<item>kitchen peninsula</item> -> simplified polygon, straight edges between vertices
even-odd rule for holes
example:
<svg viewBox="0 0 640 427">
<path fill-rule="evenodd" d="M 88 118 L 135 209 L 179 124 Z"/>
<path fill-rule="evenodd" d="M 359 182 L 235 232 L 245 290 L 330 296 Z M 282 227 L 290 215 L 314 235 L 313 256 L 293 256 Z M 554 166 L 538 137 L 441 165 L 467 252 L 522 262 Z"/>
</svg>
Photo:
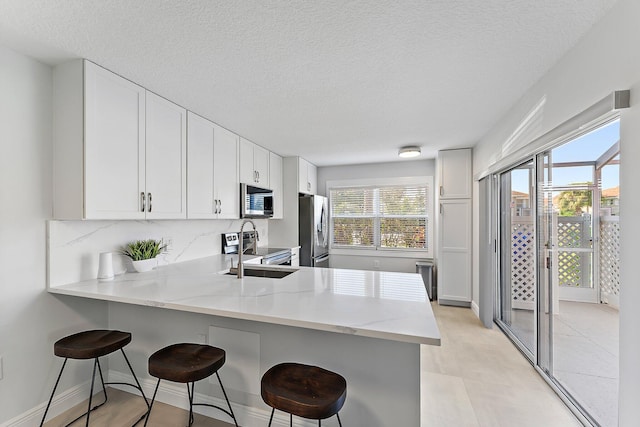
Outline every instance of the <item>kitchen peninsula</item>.
<svg viewBox="0 0 640 427">
<path fill-rule="evenodd" d="M 223 254 L 164 266 L 150 272 L 118 276 L 112 281 L 90 280 L 48 288 L 50 293 L 108 301 L 109 308 L 109 328 L 127 330 L 133 332 L 134 369 L 142 375 L 146 372 L 146 357 L 156 349 L 173 342 L 195 340 L 194 325 L 201 325 L 202 338 L 227 350 L 227 365 L 220 371 L 224 382 L 230 381 L 230 397 L 238 413 L 242 425 L 258 425 L 268 418 L 268 410 L 259 397 L 259 377 L 273 364 L 290 361 L 319 365 L 342 374 L 348 381 L 348 397 L 340 417 L 350 426 L 420 426 L 420 344 L 440 345 L 440 335 L 420 276 L 414 274 L 301 267 L 284 278 L 246 277 L 239 279 L 227 274 L 231 259 Z M 126 371 L 114 360 L 110 365 L 110 374 Z M 211 391 L 204 395 L 217 395 L 213 384 L 207 385 Z M 190 325 L 187 331 L 182 328 L 183 322 Z"/>
</svg>

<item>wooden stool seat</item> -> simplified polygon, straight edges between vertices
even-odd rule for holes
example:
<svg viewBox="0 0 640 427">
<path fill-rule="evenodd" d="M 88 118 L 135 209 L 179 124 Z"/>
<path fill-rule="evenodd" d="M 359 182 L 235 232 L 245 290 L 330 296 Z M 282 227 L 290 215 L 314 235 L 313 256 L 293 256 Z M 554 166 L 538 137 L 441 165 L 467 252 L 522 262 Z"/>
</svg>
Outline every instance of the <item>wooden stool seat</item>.
<svg viewBox="0 0 640 427">
<path fill-rule="evenodd" d="M 226 352 L 222 349 L 206 345 L 182 343 L 180 344 L 174 344 L 159 350 L 150 356 L 148 363 L 149 374 L 155 377 L 181 383 L 188 383 L 198 381 L 208 377 L 212 375 L 225 364 Z"/>
<path fill-rule="evenodd" d="M 91 330 L 77 333 L 63 338 L 57 341 L 54 345 L 54 354 L 60 357 L 74 359 L 92 359 L 106 355 L 116 351 L 122 348 L 131 342 L 131 333 L 114 330 Z"/>
<path fill-rule="evenodd" d="M 147 425 L 161 380 L 167 380 L 180 383 L 186 383 L 189 400 L 189 415 L 188 426 L 192 425 L 194 420 L 193 413 L 193 406 L 197 405 L 213 407 L 222 411 L 231 417 L 236 427 L 238 427 L 237 421 L 225 390 L 222 384 L 218 371 L 226 362 L 226 352 L 222 349 L 203 344 L 179 343 L 162 348 L 150 356 L 148 362 L 148 373 L 158 379 L 145 422 L 145 427 Z M 195 383 L 214 374 L 216 375 L 229 410 L 216 405 L 204 403 L 194 403 Z"/>
<path fill-rule="evenodd" d="M 81 418 L 86 417 L 86 426 L 88 426 L 92 412 L 106 403 L 108 398 L 106 385 L 112 384 L 125 385 L 132 387 L 138 390 L 148 409 L 149 404 L 142 388 L 124 351 L 124 347 L 132 341 L 132 333 L 115 330 L 90 330 L 73 334 L 62 338 L 54 343 L 54 354 L 64 360 L 42 418 L 40 427 L 44 425 L 45 420 L 66 365 L 69 359 L 85 360 L 94 359 L 87 411 L 68 423 L 65 427 L 69 427 Z M 114 382 L 105 382 L 100 363 L 99 358 L 110 354 L 119 350 L 120 351 L 136 383 Z M 96 371 L 98 372 L 102 386 L 104 398 L 101 404 L 92 406 Z M 133 426 L 147 415 L 148 411 Z"/>
<path fill-rule="evenodd" d="M 282 363 L 272 367 L 264 374 L 261 384 L 261 394 L 264 402 L 273 408 L 305 418 L 318 420 L 325 419 L 338 414 L 346 399 L 346 380 L 338 374 L 319 367 L 295 363 Z"/>
</svg>

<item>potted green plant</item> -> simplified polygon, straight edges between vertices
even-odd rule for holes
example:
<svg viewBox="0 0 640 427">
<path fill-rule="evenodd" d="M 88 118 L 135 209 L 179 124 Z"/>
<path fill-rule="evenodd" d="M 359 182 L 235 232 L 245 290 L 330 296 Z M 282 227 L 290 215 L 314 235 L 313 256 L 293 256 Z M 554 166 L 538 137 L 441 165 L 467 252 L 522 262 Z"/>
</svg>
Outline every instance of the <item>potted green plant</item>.
<svg viewBox="0 0 640 427">
<path fill-rule="evenodd" d="M 137 272 L 145 272 L 151 270 L 157 266 L 157 256 L 165 251 L 167 246 L 162 240 L 148 239 L 146 240 L 139 240 L 127 243 L 121 250 L 121 254 L 130 258 L 134 268 Z"/>
</svg>

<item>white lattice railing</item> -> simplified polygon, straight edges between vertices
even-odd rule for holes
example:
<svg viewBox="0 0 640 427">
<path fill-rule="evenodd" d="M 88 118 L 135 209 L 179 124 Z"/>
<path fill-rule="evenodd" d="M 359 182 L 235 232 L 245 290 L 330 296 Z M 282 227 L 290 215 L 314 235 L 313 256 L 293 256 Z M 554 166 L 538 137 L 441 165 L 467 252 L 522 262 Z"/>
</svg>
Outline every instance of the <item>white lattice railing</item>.
<svg viewBox="0 0 640 427">
<path fill-rule="evenodd" d="M 559 286 L 590 288 L 592 287 L 591 266 L 592 253 L 591 249 L 592 245 L 591 238 L 591 219 L 590 215 L 568 217 L 562 216 L 557 219 L 558 270 Z"/>
<path fill-rule="evenodd" d="M 536 282 L 535 265 L 535 244 L 534 240 L 535 232 L 532 216 L 514 216 L 512 221 L 511 234 L 511 278 L 512 308 L 533 309 L 533 305 L 535 301 L 535 286 Z"/>
<path fill-rule="evenodd" d="M 585 239 L 590 239 L 590 217 L 559 217 L 557 233 L 558 245 L 558 278 L 561 286 L 590 287 L 591 253 L 579 251 L 586 246 Z M 535 283 L 536 279 L 535 264 L 534 229 L 533 218 L 529 216 L 514 216 L 511 229 L 511 292 L 513 308 L 533 309 L 535 298 Z M 600 218 L 599 277 L 602 301 L 616 307 L 619 307 L 620 277 L 620 263 L 619 259 L 620 239 L 619 217 L 609 216 Z"/>
<path fill-rule="evenodd" d="M 600 260 L 599 264 L 600 268 L 600 279 L 601 299 L 605 302 L 617 307 L 619 306 L 620 278 L 620 259 L 619 255 L 620 249 L 620 234 L 619 217 L 615 216 L 607 216 L 600 219 L 600 248 L 599 252 Z"/>
</svg>

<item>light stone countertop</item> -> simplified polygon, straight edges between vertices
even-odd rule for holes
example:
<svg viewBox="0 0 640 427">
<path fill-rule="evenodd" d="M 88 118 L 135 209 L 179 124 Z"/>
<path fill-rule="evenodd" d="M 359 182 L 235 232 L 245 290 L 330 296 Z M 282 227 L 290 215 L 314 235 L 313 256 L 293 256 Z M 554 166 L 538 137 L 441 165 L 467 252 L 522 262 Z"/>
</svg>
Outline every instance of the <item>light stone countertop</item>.
<svg viewBox="0 0 640 427">
<path fill-rule="evenodd" d="M 411 343 L 440 345 L 440 333 L 420 275 L 416 274 L 323 268 L 297 267 L 298 271 L 280 279 L 249 277 L 241 279 L 223 274 L 230 266 L 230 256 L 218 255 L 164 266 L 146 273 L 127 273 L 109 281 L 88 280 L 49 288 L 48 292 L 102 300 L 157 307 L 274 324 L 283 325 Z"/>
</svg>

